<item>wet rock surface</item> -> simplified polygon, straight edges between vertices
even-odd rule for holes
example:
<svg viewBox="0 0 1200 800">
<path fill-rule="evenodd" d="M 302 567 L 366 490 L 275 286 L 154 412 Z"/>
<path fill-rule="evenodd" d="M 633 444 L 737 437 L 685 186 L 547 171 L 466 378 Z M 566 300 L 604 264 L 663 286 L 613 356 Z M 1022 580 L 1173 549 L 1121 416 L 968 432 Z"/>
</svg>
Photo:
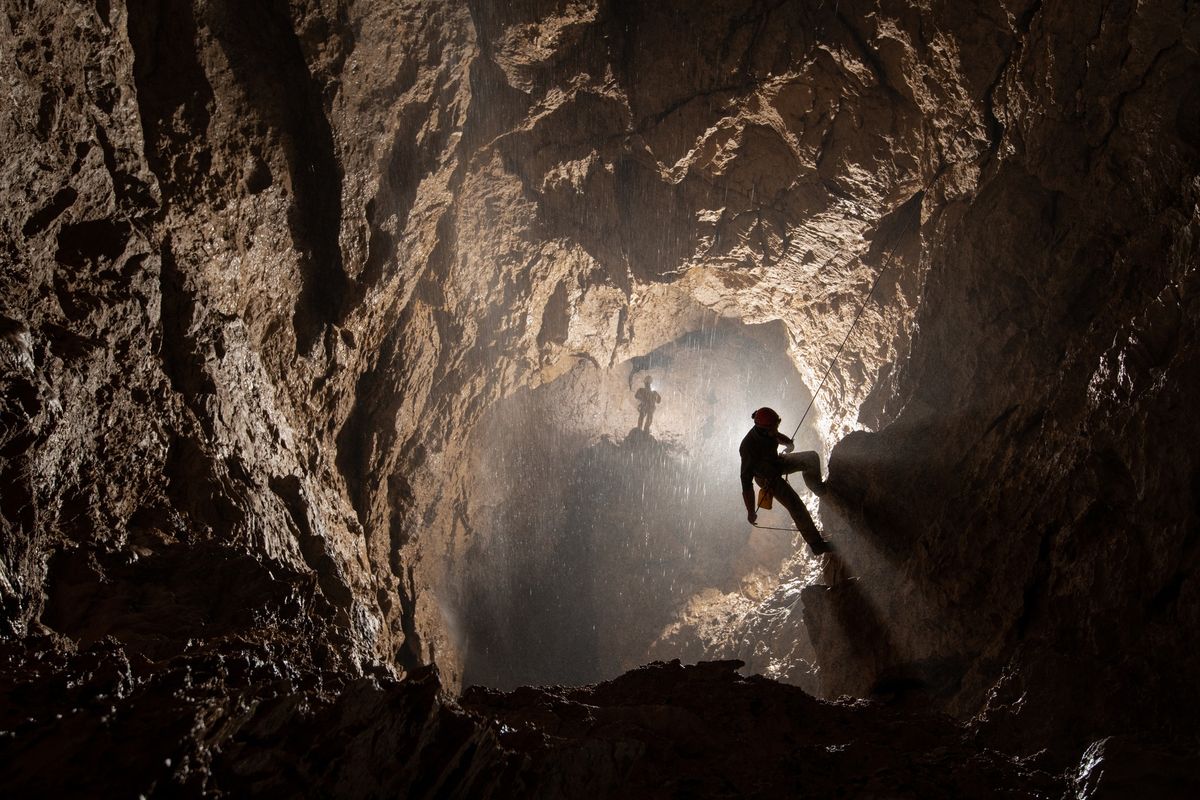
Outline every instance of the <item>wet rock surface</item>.
<svg viewBox="0 0 1200 800">
<path fill-rule="evenodd" d="M 663 783 L 679 791 L 768 793 L 840 761 L 832 751 L 752 783 L 754 756 L 694 758 L 756 720 L 781 736 L 807 714 L 831 731 L 866 720 L 914 746 L 894 750 L 860 730 L 853 746 L 886 766 L 878 786 L 854 772 L 837 785 L 860 794 L 987 792 L 980 775 L 1017 793 L 1062 792 L 1059 774 L 1082 796 L 1194 792 L 1198 655 L 1197 307 L 1200 228 L 1200 10 L 1193 2 L 898 2 L 670 2 L 172 2 L 8 3 L 0 13 L 0 141 L 0 634 L 3 651 L 3 784 L 24 792 L 293 794 L 307 786 L 335 795 L 609 791 L 619 773 L 651 791 L 651 764 L 710 776 L 702 788 L 675 774 Z M 712 597 L 660 640 L 694 656 L 732 656 L 826 696 L 876 697 L 894 710 L 823 705 L 792 688 L 733 676 L 726 667 L 655 667 L 591 689 L 470 694 L 470 715 L 439 695 L 430 662 L 451 690 L 461 686 L 464 655 L 443 609 L 479 535 L 466 514 L 479 421 L 501 399 L 563 377 L 581 360 L 609 370 L 699 329 L 713 315 L 783 326 L 787 353 L 811 389 L 832 360 L 877 276 L 878 288 L 818 398 L 813 417 L 832 458 L 819 518 L 839 549 L 820 575 L 787 558 L 765 597 Z M 789 710 L 786 719 L 753 708 L 756 693 Z M 911 717 L 903 709 L 933 708 L 965 723 Z M 917 757 L 912 772 L 888 773 L 904 751 Z"/>
</svg>

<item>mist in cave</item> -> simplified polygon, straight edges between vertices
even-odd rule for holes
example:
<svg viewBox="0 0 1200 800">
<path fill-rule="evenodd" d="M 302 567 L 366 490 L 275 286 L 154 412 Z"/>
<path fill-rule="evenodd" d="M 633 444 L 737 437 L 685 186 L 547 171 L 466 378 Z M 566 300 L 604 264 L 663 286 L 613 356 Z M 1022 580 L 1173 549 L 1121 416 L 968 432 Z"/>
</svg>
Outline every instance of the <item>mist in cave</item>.
<svg viewBox="0 0 1200 800">
<path fill-rule="evenodd" d="M 648 651 L 690 598 L 707 589 L 761 598 L 786 560 L 798 554 L 792 532 L 754 530 L 748 523 L 739 497 L 737 444 L 751 425 L 750 412 L 765 404 L 785 411 L 785 425 L 795 426 L 812 397 L 786 353 L 786 336 L 777 325 L 746 327 L 732 321 L 716 321 L 642 357 L 605 369 L 581 359 L 571 372 L 548 385 L 504 399 L 485 419 L 473 469 L 476 479 L 468 520 L 476 538 L 460 589 L 465 682 L 505 688 L 521 685 L 589 683 L 614 676 L 647 660 Z M 634 393 L 649 375 L 662 397 L 649 434 L 636 427 L 638 413 Z M 807 424 L 796 437 L 799 449 L 822 450 L 815 428 Z M 793 527 L 782 509 L 764 513 L 760 524 Z M 659 647 L 659 657 L 679 656 Z"/>
</svg>

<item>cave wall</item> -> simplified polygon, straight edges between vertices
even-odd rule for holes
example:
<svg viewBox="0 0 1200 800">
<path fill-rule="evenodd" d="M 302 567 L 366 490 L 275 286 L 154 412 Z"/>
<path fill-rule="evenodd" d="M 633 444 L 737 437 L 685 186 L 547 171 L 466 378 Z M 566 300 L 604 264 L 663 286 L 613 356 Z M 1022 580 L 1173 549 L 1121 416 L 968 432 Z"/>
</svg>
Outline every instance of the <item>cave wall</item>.
<svg viewBox="0 0 1200 800">
<path fill-rule="evenodd" d="M 918 227 L 925 182 L 952 183 L 962 159 L 986 149 L 985 115 L 966 100 L 983 95 L 987 86 L 955 90 L 954 102 L 939 100 L 951 81 L 952 60 L 932 65 L 909 83 L 904 60 L 927 46 L 892 26 L 891 68 L 867 46 L 852 21 L 863 15 L 821 4 L 719 5 L 698 16 L 682 5 L 533 3 L 475 5 L 481 53 L 471 69 L 477 99 L 464 137 L 479 144 L 458 195 L 447 301 L 455 307 L 454 339 L 466 348 L 450 357 L 460 379 L 472 375 L 436 412 L 467 419 L 501 392 L 556 377 L 581 357 L 607 367 L 700 328 L 706 310 L 753 323 L 781 320 L 790 338 L 789 352 L 808 385 L 816 386 L 877 277 L 879 299 L 849 342 L 814 411 L 827 443 L 858 426 L 857 408 L 907 345 L 919 290 Z M 444 458 L 413 495 L 426 497 L 422 552 L 432 597 L 453 580 L 436 572 L 459 563 L 472 544 L 465 501 L 473 475 L 445 479 L 448 465 L 466 463 L 470 438 L 444 441 Z M 455 672 L 453 642 L 438 640 L 443 663 Z M 952 130 L 953 146 L 940 141 L 941 130 Z M 404 518 L 416 520 L 417 509 L 407 504 Z M 677 59 L 665 42 L 685 48 Z M 712 59 L 691 56 L 712 47 Z M 440 625 L 430 606 L 431 630 Z"/>
<path fill-rule="evenodd" d="M 11 7 L 6 14 L 5 48 L 16 101 L 6 110 L 6 140 L 20 157 L 6 161 L 5 325 L 14 360 L 7 364 L 6 469 L 4 602 L 10 634 L 48 627 L 90 639 L 103 634 L 54 611 L 54 598 L 81 583 L 109 584 L 107 572 L 118 563 L 209 545 L 291 573 L 316 576 L 320 595 L 333 606 L 347 662 L 420 663 L 422 656 L 401 622 L 399 572 L 391 569 L 388 533 L 367 532 L 360 453 L 371 443 L 350 438 L 366 357 L 396 320 L 406 276 L 371 263 L 369 218 L 394 219 L 397 209 L 370 200 L 389 179 L 389 145 L 448 135 L 454 120 L 453 91 L 463 80 L 461 57 L 422 71 L 416 64 L 420 38 L 432 36 L 447 55 L 463 44 L 451 20 L 416 25 L 417 9 L 381 10 L 351 47 L 344 7 L 136 2 Z M 386 101 L 369 95 L 378 81 L 333 79 L 380 63 L 368 53 L 393 48 L 399 35 L 409 56 L 387 64 Z M 421 214 L 440 203 L 435 186 L 451 168 L 430 155 L 430 191 L 402 211 Z M 162 634 L 181 643 L 196 631 L 164 622 Z M 349 133 L 358 128 L 380 132 L 366 141 Z"/>
<path fill-rule="evenodd" d="M 834 452 L 832 472 L 847 496 L 839 510 L 865 540 L 858 554 L 879 550 L 888 564 L 872 571 L 880 626 L 898 632 L 891 653 L 850 654 L 831 640 L 847 661 L 871 666 L 842 672 L 830 689 L 860 692 L 883 674 L 922 680 L 960 714 L 983 708 L 983 719 L 1015 740 L 1041 725 L 1076 743 L 1099 732 L 1149 726 L 1168 736 L 1189 734 L 1197 696 L 1185 677 L 1196 670 L 1195 651 L 1187 643 L 1197 622 L 1195 547 L 1198 528 L 1193 416 L 1186 410 L 1196 390 L 1197 158 L 1195 88 L 1198 18 L 1194 7 L 1111 4 L 1082 11 L 1045 4 L 1032 9 L 992 95 L 994 141 L 970 196 L 927 209 L 922 228 L 928 272 L 911 355 L 889 386 L 876 388 L 887 429 L 849 438 Z M 823 591 L 813 611 L 833 614 Z"/>
<path fill-rule="evenodd" d="M 998 731 L 1054 710 L 1055 727 L 1083 739 L 1153 706 L 1168 726 L 1194 666 L 1196 487 L 1191 453 L 1197 167 L 1196 6 L 1190 3 L 933 2 L 713 3 L 699 16 L 685 3 L 186 2 L 7 3 L 0 37 L 10 97 L 0 120 L 5 145 L 0 366 L 4 382 L 0 589 L 6 639 L 53 633 L 84 644 L 108 636 L 149 658 L 166 658 L 219 633 L 255 636 L 347 673 L 440 663 L 453 685 L 458 660 L 436 600 L 472 532 L 459 524 L 473 424 L 496 399 L 559 376 L 582 356 L 607 367 L 691 331 L 707 310 L 753 322 L 783 321 L 796 365 L 814 386 L 881 269 L 878 293 L 817 404 L 828 442 L 862 426 L 835 451 L 830 474 L 841 495 L 821 509 L 873 603 L 887 646 L 864 649 L 854 637 L 856 599 L 840 600 L 836 567 L 804 600 L 832 692 L 864 693 L 894 672 L 960 715 L 984 709 Z M 1134 684 L 1118 703 L 1083 702 Z"/>
<path fill-rule="evenodd" d="M 862 232 L 915 191 L 916 179 L 856 182 L 840 188 L 833 175 L 879 173 L 881 148 L 834 132 L 868 112 L 833 113 L 849 75 L 885 139 L 912 108 L 892 109 L 845 20 L 821 9 L 724 9 L 694 24 L 690 42 L 724 41 L 715 60 L 688 59 L 686 76 L 666 69 L 674 59 L 645 46 L 690 17 L 680 10 L 631 6 L 266 4 L 249 11 L 228 3 L 141 2 L 12 7 L 5 35 L 15 101 L 5 115 L 5 137 L 23 157 L 7 162 L 5 307 L 9 403 L 4 601 L 12 634 L 41 620 L 56 552 L 82 561 L 207 541 L 320 577 L 361 659 L 412 666 L 434 657 L 442 621 L 429 595 L 454 540 L 436 509 L 453 491 L 470 425 L 495 398 L 558 374 L 582 353 L 605 365 L 646 351 L 692 329 L 706 306 L 753 321 L 783 318 L 804 371 L 832 353 L 831 339 L 808 334 L 831 321 L 846 325 L 871 273 L 853 254 L 868 250 Z M 849 352 L 858 374 L 830 392 L 826 410 L 865 390 L 895 344 L 887 331 Z M 797 293 L 802 277 L 820 270 L 821 290 Z M 94 562 L 85 582 L 105 574 Z"/>
</svg>

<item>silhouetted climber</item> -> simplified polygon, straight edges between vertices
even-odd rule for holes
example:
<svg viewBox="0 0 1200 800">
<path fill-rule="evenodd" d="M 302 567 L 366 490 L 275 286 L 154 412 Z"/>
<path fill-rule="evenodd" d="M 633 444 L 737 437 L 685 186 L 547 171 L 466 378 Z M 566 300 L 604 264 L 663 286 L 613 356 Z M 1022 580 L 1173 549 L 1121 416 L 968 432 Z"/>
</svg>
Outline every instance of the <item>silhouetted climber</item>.
<svg viewBox="0 0 1200 800">
<path fill-rule="evenodd" d="M 752 479 L 779 501 L 788 510 L 800 533 L 816 556 L 832 551 L 832 545 L 823 538 L 799 496 L 783 477 L 788 474 L 800 471 L 807 486 L 818 496 L 824 495 L 826 488 L 821 476 L 820 457 L 815 451 L 793 453 L 794 441 L 777 430 L 782 419 L 773 409 L 764 407 L 755 411 L 752 417 L 756 423 L 740 443 L 742 493 L 749 523 L 757 522 L 757 508 L 752 485 Z M 778 447 L 781 443 L 785 448 L 784 454 L 778 454 Z"/>
<path fill-rule="evenodd" d="M 661 402 L 661 395 L 656 391 L 652 389 L 652 376 L 646 376 L 643 382 L 644 386 L 636 391 L 635 396 L 638 402 L 639 418 L 637 427 L 648 434 L 657 404 Z"/>
</svg>

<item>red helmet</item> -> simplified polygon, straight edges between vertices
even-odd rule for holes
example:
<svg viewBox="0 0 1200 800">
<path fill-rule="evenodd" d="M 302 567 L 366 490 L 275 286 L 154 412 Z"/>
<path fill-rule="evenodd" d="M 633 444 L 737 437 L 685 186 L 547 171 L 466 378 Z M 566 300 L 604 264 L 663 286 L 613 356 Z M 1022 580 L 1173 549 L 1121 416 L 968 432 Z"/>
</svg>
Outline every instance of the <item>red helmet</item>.
<svg viewBox="0 0 1200 800">
<path fill-rule="evenodd" d="M 753 412 L 752 417 L 756 425 L 766 428 L 770 428 L 778 425 L 781 420 L 780 416 L 772 409 L 768 407 L 763 407 Z"/>
</svg>

